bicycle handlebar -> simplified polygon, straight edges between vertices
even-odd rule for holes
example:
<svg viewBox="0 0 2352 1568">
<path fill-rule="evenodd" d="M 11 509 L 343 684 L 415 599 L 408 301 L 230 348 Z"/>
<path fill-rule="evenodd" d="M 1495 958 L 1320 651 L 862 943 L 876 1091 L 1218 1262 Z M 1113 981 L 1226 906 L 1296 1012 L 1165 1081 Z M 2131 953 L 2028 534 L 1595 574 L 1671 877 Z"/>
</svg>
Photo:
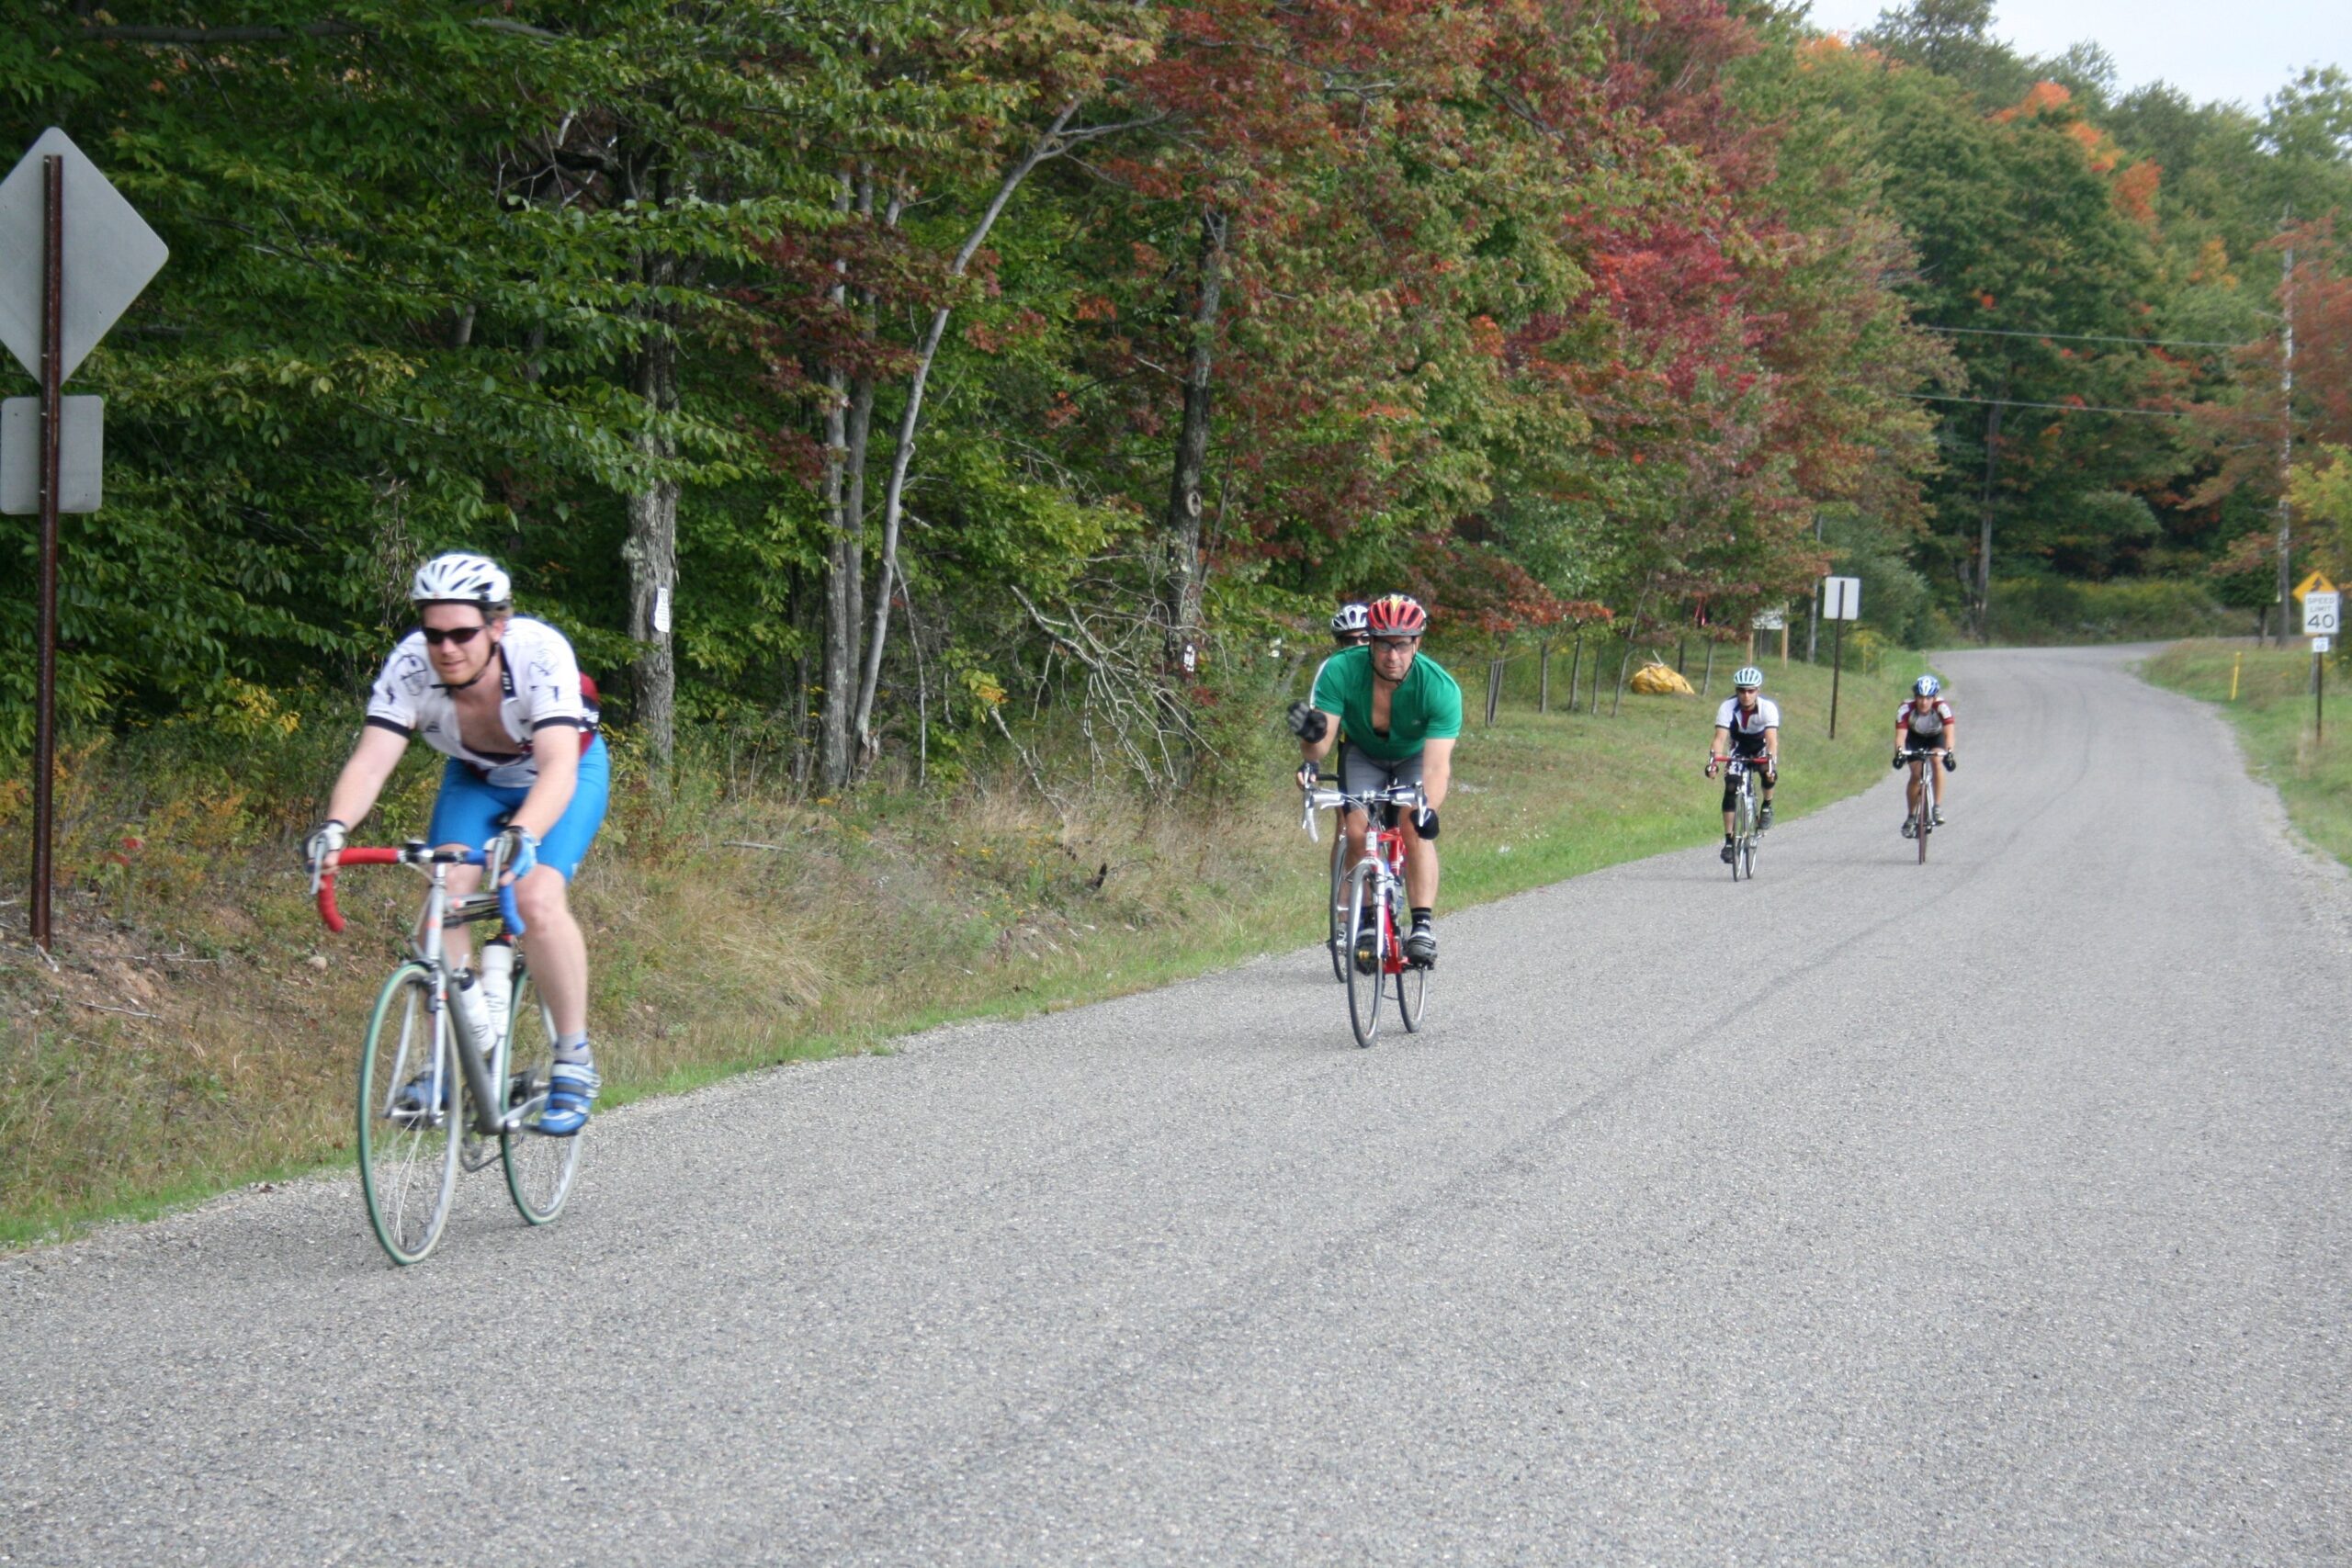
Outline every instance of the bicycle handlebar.
<svg viewBox="0 0 2352 1568">
<path fill-rule="evenodd" d="M 1301 827 L 1309 832 L 1312 840 L 1320 842 L 1316 813 L 1325 809 L 1366 809 L 1375 806 L 1409 807 L 1417 811 L 1428 809 L 1422 785 L 1393 785 L 1384 790 L 1352 794 L 1338 789 L 1311 788 L 1302 784 L 1303 804 Z"/>
<path fill-rule="evenodd" d="M 341 934 L 346 924 L 338 908 L 334 888 L 336 870 L 345 865 L 391 864 L 484 864 L 485 858 L 481 851 L 448 851 L 384 847 L 345 848 L 338 856 L 338 867 L 321 873 L 316 902 L 322 920 L 331 933 Z M 502 885 L 496 889 L 501 914 L 508 929 L 518 936 L 526 934 L 512 885 Z"/>
</svg>

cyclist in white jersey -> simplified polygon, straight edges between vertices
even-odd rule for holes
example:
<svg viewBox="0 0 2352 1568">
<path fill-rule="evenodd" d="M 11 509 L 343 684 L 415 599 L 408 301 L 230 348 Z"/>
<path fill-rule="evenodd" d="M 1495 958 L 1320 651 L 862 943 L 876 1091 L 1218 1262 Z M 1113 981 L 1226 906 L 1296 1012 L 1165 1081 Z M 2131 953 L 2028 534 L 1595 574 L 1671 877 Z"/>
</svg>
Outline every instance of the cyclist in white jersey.
<svg viewBox="0 0 2352 1568">
<path fill-rule="evenodd" d="M 483 557 L 459 553 L 435 558 L 417 571 L 411 591 L 422 624 L 392 651 L 371 693 L 362 734 L 334 787 L 323 823 L 306 842 L 303 853 L 313 880 L 335 866 L 350 830 L 367 817 L 413 736 L 448 757 L 427 838 L 439 848 L 497 850 L 526 929 L 522 940 L 557 1033 L 548 1106 L 536 1129 L 555 1136 L 578 1133 L 600 1086 L 586 1032 L 588 982 L 584 939 L 568 907 L 568 886 L 600 828 L 607 802 L 610 761 L 583 695 L 580 671 L 568 640 L 546 623 L 512 615 L 508 574 Z M 451 890 L 461 897 L 479 887 L 481 868 L 461 865 L 450 873 Z M 446 932 L 453 969 L 466 965 L 469 944 L 462 926 Z"/>
<path fill-rule="evenodd" d="M 1724 761 L 1734 757 L 1763 762 L 1763 794 L 1758 821 L 1758 831 L 1770 828 L 1773 818 L 1773 793 L 1777 781 L 1780 716 L 1776 704 L 1759 694 L 1764 679 L 1759 668 L 1748 666 L 1737 670 L 1733 676 L 1734 694 L 1719 706 L 1705 775 L 1711 779 Z M 1722 802 L 1724 839 L 1721 858 L 1727 863 L 1734 858 L 1735 794 L 1732 778 L 1726 773 Z"/>
<path fill-rule="evenodd" d="M 1934 826 L 1945 826 L 1945 809 L 1949 803 L 1950 775 L 1955 766 L 1956 718 L 1949 701 L 1941 696 L 1939 682 L 1934 675 L 1923 675 L 1915 682 L 1912 697 L 1899 706 L 1895 719 L 1895 768 L 1904 766 L 1904 751 L 1939 751 Z M 1912 760 L 1906 789 L 1907 812 L 1903 835 L 1911 838 L 1921 795 L 1922 761 Z"/>
</svg>

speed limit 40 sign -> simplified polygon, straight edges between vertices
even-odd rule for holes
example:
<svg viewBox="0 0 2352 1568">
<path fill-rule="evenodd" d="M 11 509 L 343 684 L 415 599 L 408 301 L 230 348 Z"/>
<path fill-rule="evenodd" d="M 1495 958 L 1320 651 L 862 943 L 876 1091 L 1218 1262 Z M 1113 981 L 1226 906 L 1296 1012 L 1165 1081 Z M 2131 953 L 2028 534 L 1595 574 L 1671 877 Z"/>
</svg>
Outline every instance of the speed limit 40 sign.
<svg viewBox="0 0 2352 1568">
<path fill-rule="evenodd" d="M 2305 595 L 2302 602 L 2303 620 L 2303 635 L 2308 636 L 2333 636 L 2340 630 L 2341 592 L 2313 592 Z"/>
</svg>

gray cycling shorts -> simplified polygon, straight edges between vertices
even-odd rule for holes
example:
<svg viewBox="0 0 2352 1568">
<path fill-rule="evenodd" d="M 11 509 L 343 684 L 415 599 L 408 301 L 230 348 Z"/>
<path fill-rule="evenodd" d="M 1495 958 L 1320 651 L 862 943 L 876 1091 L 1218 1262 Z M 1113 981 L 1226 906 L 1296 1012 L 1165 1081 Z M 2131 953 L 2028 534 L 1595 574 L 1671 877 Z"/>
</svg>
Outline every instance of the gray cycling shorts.
<svg viewBox="0 0 2352 1568">
<path fill-rule="evenodd" d="M 1424 754 L 1417 751 L 1408 757 L 1392 761 L 1371 757 L 1351 744 L 1342 743 L 1340 763 L 1340 788 L 1350 794 L 1363 794 L 1396 785 L 1416 786 L 1422 784 Z"/>
</svg>

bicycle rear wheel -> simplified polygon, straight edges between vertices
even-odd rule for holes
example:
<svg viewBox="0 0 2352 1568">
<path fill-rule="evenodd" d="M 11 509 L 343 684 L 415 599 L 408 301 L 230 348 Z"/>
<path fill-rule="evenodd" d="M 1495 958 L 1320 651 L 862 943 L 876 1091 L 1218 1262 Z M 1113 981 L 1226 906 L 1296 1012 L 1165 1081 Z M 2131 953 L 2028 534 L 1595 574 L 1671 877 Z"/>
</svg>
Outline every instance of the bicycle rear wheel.
<svg viewBox="0 0 2352 1568">
<path fill-rule="evenodd" d="M 1384 971 L 1387 949 L 1385 934 L 1378 908 L 1372 902 L 1376 865 L 1369 855 L 1356 869 L 1347 883 L 1349 900 L 1347 987 L 1351 1028 L 1359 1046 L 1368 1048 L 1375 1043 L 1386 976 Z M 1369 965 L 1359 960 L 1368 955 Z"/>
<path fill-rule="evenodd" d="M 447 1216 L 459 1159 L 462 1097 L 452 1043 L 439 1013 L 432 1008 L 433 975 L 424 964 L 410 963 L 397 969 L 384 985 L 371 1015 L 359 1063 L 356 1105 L 358 1166 L 368 1218 L 380 1245 L 397 1265 L 422 1261 L 438 1241 Z M 423 1078 L 422 1103 L 401 1104 L 407 1085 Z"/>
<path fill-rule="evenodd" d="M 1345 866 L 1346 840 L 1344 829 L 1345 812 L 1334 811 L 1329 873 L 1329 923 L 1328 946 L 1335 980 L 1345 985 L 1349 967 L 1347 918 L 1343 897 L 1347 884 Z"/>
<path fill-rule="evenodd" d="M 516 1209 L 530 1225 L 545 1224 L 559 1215 L 571 1189 L 586 1129 L 568 1136 L 547 1136 L 535 1129 L 546 1103 L 557 1035 L 553 1021 L 525 965 L 518 965 L 511 1006 L 505 1116 L 521 1118 L 518 1125 L 501 1134 L 501 1155 L 509 1192 Z"/>
</svg>

